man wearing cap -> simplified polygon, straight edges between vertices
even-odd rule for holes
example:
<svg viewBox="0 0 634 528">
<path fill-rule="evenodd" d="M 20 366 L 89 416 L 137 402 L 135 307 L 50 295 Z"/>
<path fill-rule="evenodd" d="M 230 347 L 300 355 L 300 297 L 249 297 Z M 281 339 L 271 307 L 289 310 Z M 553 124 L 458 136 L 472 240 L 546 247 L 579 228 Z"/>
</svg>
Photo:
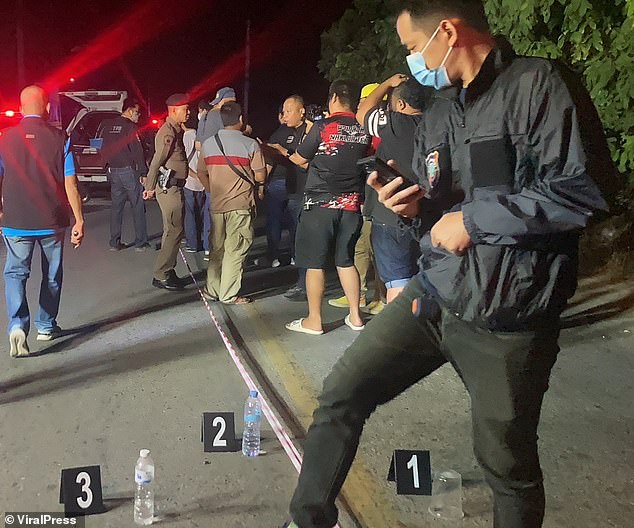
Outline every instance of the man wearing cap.
<svg viewBox="0 0 634 528">
<path fill-rule="evenodd" d="M 188 167 L 183 140 L 183 131 L 180 125 L 188 119 L 188 97 L 184 94 L 175 94 L 167 99 L 168 115 L 165 122 L 156 134 L 155 143 L 155 154 L 151 162 L 145 184 L 144 199 L 148 200 L 156 195 L 162 213 L 163 227 L 162 244 L 154 268 L 152 285 L 156 287 L 171 290 L 182 290 L 183 286 L 175 271 L 176 262 L 179 245 L 184 235 L 183 221 L 184 215 L 183 189 L 188 173 Z M 170 176 L 164 187 L 157 187 L 160 168 L 171 170 Z"/>
<path fill-rule="evenodd" d="M 211 108 L 208 112 L 199 119 L 196 141 L 198 150 L 201 148 L 203 143 L 208 139 L 216 135 L 224 127 L 220 113 L 221 108 L 228 102 L 236 102 L 236 97 L 235 90 L 230 87 L 222 87 L 217 93 L 215 98 L 210 102 Z"/>
</svg>

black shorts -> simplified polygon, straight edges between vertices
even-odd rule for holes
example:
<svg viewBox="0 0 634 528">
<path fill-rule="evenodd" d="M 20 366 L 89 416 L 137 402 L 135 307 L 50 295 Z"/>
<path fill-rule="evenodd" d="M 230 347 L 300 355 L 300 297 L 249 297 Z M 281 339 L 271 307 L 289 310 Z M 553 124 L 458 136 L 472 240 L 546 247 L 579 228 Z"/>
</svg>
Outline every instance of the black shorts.
<svg viewBox="0 0 634 528">
<path fill-rule="evenodd" d="M 359 238 L 363 221 L 360 213 L 335 209 L 330 209 L 319 207 L 313 207 L 309 210 L 302 210 L 296 236 L 296 265 L 301 268 L 310 269 L 326 269 L 334 254 L 334 262 L 337 267 L 346 268 L 354 265 L 355 246 Z"/>
</svg>

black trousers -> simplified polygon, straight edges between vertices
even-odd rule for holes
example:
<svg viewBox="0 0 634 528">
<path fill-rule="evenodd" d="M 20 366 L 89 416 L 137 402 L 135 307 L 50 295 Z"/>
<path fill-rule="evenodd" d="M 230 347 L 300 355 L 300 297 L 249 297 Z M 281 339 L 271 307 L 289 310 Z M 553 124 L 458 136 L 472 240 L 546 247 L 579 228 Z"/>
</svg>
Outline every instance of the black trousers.
<svg viewBox="0 0 634 528">
<path fill-rule="evenodd" d="M 558 351 L 559 322 L 555 319 L 551 326 L 532 332 L 496 334 L 481 329 L 437 308 L 423 311 L 423 315 L 413 316 L 412 300 L 426 297 L 419 281 L 413 278 L 402 294 L 367 325 L 365 329 L 339 360 L 325 381 L 305 444 L 304 460 L 297 488 L 291 503 L 291 515 L 300 528 L 330 528 L 338 521 L 335 501 L 353 461 L 365 421 L 378 406 L 389 401 L 449 361 L 461 377 L 471 398 L 474 447 L 476 457 L 494 494 L 494 528 L 538 528 L 542 526 L 545 502 L 537 445 L 537 430 L 543 398 Z"/>
</svg>

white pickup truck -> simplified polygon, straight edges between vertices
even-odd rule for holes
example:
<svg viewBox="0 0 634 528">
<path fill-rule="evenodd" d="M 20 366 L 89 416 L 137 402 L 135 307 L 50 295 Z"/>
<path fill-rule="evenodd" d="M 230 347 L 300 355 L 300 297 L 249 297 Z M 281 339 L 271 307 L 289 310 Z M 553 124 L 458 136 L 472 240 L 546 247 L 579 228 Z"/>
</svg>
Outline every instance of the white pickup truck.
<svg viewBox="0 0 634 528">
<path fill-rule="evenodd" d="M 75 92 L 59 92 L 62 125 L 71 141 L 71 148 L 75 162 L 77 176 L 82 187 L 83 194 L 88 196 L 94 187 L 107 185 L 108 181 L 106 169 L 100 153 L 101 141 L 97 138 L 103 121 L 120 115 L 124 102 L 127 97 L 127 91 L 79 91 Z"/>
</svg>

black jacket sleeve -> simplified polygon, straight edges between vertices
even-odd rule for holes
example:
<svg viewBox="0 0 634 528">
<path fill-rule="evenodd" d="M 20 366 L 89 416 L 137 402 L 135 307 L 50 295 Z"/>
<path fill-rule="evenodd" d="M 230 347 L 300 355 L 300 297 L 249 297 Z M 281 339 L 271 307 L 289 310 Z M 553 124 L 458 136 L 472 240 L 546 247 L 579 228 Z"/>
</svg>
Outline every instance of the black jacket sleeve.
<svg viewBox="0 0 634 528">
<path fill-rule="evenodd" d="M 607 209 L 607 205 L 589 172 L 587 156 L 593 154 L 585 149 L 581 136 L 578 111 L 566 85 L 557 71 L 553 69 L 536 71 L 532 92 L 529 99 L 530 111 L 528 141 L 534 169 L 534 181 L 514 194 L 502 194 L 478 188 L 471 202 L 462 206 L 465 225 L 474 243 L 514 245 L 520 242 L 523 237 L 553 234 L 576 230 L 585 227 L 594 211 Z"/>
<path fill-rule="evenodd" d="M 143 148 L 138 133 L 138 127 L 132 123 L 128 138 L 128 146 L 131 158 L 134 162 L 135 168 L 138 175 L 145 176 L 148 171 Z"/>
</svg>

